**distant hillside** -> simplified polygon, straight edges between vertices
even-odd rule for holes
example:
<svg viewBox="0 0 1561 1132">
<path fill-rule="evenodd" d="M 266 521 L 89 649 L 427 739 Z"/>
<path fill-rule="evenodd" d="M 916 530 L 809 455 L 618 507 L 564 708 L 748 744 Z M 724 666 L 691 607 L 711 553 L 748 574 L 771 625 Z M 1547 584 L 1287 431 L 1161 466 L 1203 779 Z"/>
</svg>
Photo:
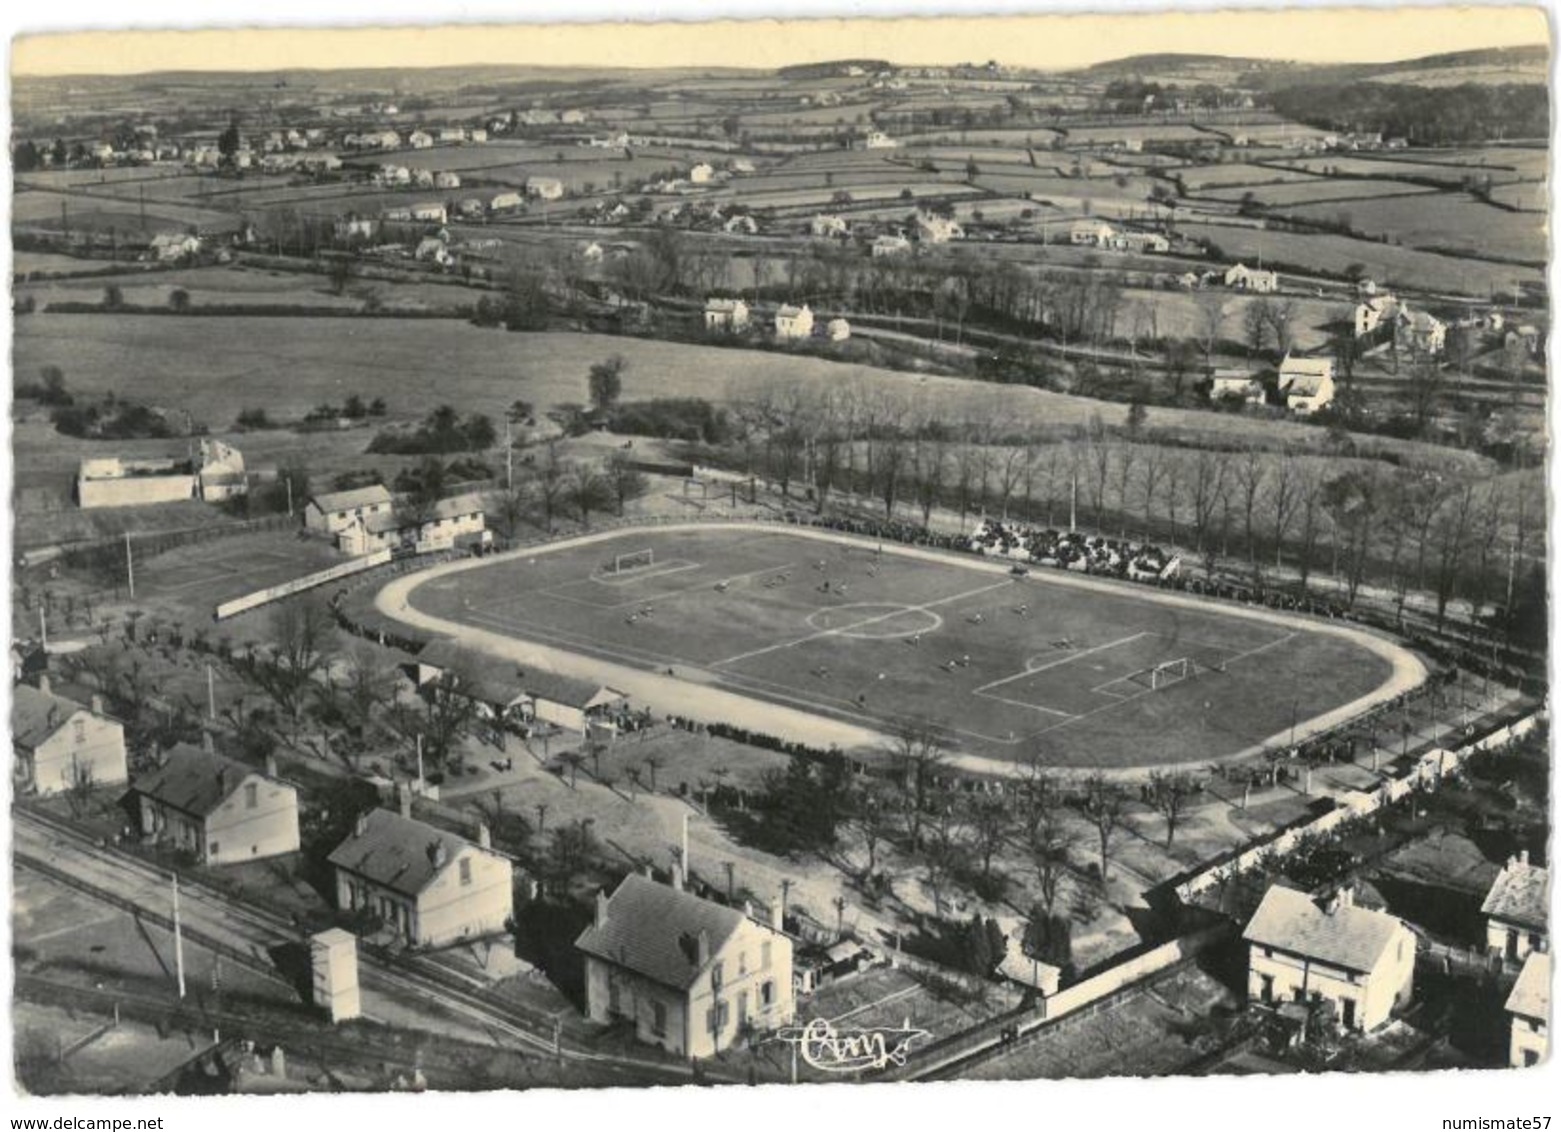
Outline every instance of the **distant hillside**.
<svg viewBox="0 0 1561 1132">
<path fill-rule="evenodd" d="M 1269 71 L 1253 76 L 1253 85 L 1267 90 L 1292 85 L 1326 85 L 1358 82 L 1409 83 L 1416 85 L 1443 86 L 1472 82 L 1484 85 L 1505 83 L 1544 84 L 1548 80 L 1549 50 L 1544 44 L 1520 47 L 1485 49 L 1448 53 L 1383 63 L 1336 65 L 1303 65 L 1280 71 Z"/>
<path fill-rule="evenodd" d="M 894 70 L 894 65 L 884 60 L 868 59 L 848 59 L 795 65 L 781 68 L 776 71 L 778 77 L 785 79 L 820 79 L 846 77 L 855 70 L 868 74 Z"/>
<path fill-rule="evenodd" d="M 1288 86 L 1334 84 L 1369 81 L 1441 86 L 1465 83 L 1546 83 L 1550 51 L 1544 44 L 1519 47 L 1479 49 L 1395 61 L 1343 64 L 1317 64 L 1286 60 L 1188 53 L 1142 54 L 1101 62 L 1072 73 L 1104 80 L 1133 77 L 1160 82 L 1189 84 L 1223 80 L 1248 89 L 1275 90 Z"/>
</svg>

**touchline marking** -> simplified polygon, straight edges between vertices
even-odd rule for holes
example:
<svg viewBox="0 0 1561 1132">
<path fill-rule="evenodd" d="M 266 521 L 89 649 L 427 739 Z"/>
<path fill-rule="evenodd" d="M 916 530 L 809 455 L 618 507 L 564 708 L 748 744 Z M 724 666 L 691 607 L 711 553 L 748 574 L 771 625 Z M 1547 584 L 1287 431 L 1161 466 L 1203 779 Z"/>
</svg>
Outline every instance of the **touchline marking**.
<svg viewBox="0 0 1561 1132">
<path fill-rule="evenodd" d="M 991 682 L 974 690 L 978 695 L 991 689 L 1032 676 L 1038 673 L 1076 661 L 1092 654 L 1111 649 L 1149 636 L 1160 635 L 1146 631 L 1135 634 L 1098 646 L 1067 655 L 1059 659 L 1032 669 L 1028 669 L 1020 673 Z"/>
<path fill-rule="evenodd" d="M 1029 710 L 1072 719 L 1074 713 L 1064 711 L 1022 701 L 1011 699 L 975 688 L 971 694 L 997 702 Z"/>
<path fill-rule="evenodd" d="M 830 629 L 817 632 L 797 639 L 763 647 L 713 662 L 710 667 L 718 667 L 773 652 L 794 647 L 811 641 L 854 631 L 866 626 L 895 618 L 911 612 L 926 612 L 936 607 L 953 603 L 1013 584 L 1006 579 L 999 583 L 988 585 L 925 603 L 900 606 L 887 613 L 876 615 Z"/>
<path fill-rule="evenodd" d="M 572 596 L 559 588 L 552 588 L 536 591 L 541 595 L 560 599 L 595 610 L 616 610 L 642 605 L 648 602 L 670 600 L 691 593 L 705 591 L 724 581 L 728 585 L 758 576 L 789 570 L 795 565 L 791 561 L 743 573 L 697 583 L 680 589 L 664 590 L 643 594 L 616 603 L 602 603 Z M 577 581 L 564 584 L 577 585 L 583 584 Z M 692 568 L 703 568 L 703 564 L 696 564 Z"/>
</svg>

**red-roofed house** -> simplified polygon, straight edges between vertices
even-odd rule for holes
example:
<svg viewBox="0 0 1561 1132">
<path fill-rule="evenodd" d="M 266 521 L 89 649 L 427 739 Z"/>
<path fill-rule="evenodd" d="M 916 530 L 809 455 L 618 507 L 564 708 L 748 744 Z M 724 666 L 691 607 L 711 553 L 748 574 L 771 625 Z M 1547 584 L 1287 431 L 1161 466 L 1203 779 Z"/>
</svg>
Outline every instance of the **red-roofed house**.
<svg viewBox="0 0 1561 1132">
<path fill-rule="evenodd" d="M 738 910 L 720 905 L 631 873 L 610 897 L 599 892 L 595 919 L 575 943 L 585 956 L 588 1017 L 602 1024 L 621 1018 L 632 1022 L 637 1039 L 686 1057 L 707 1057 L 734 1045 L 750 1032 L 775 1029 L 793 1020 L 792 941 L 776 928 L 759 923 Z"/>
<path fill-rule="evenodd" d="M 1371 1031 L 1386 1022 L 1394 1009 L 1408 1004 L 1412 988 L 1416 947 L 1415 934 L 1397 917 L 1355 905 L 1351 889 L 1343 889 L 1321 907 L 1306 893 L 1276 885 L 1269 888 L 1243 935 L 1249 946 L 1248 999 L 1266 1003 L 1322 1001 L 1331 1004 L 1341 1026 L 1348 1031 Z"/>
</svg>

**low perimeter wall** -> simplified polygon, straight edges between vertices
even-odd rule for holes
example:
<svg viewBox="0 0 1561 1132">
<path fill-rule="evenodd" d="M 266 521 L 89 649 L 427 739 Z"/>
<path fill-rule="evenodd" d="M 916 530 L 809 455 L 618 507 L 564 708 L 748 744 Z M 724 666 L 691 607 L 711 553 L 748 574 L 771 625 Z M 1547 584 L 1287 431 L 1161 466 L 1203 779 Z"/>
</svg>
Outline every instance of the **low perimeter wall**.
<svg viewBox="0 0 1561 1132">
<path fill-rule="evenodd" d="M 1337 806 L 1308 823 L 1287 829 L 1271 839 L 1254 844 L 1238 855 L 1206 868 L 1177 886 L 1176 894 L 1183 903 L 1189 903 L 1197 894 L 1236 874 L 1258 867 L 1270 853 L 1282 856 L 1292 852 L 1305 836 L 1328 834 L 1346 822 L 1398 801 L 1418 787 L 1435 787 L 1443 775 L 1457 771 L 1470 758 L 1478 753 L 1500 747 L 1532 732 L 1541 723 L 1543 712 L 1537 711 L 1524 716 L 1476 741 L 1454 750 L 1434 747 L 1422 753 L 1411 767 L 1397 777 L 1385 778 L 1372 790 L 1351 792 L 1339 800 Z"/>
<path fill-rule="evenodd" d="M 260 606 L 304 591 L 337 579 L 350 576 L 389 562 L 391 558 L 390 549 L 385 549 L 345 561 L 335 566 L 244 595 L 218 605 L 215 610 L 215 619 L 221 621 Z"/>
</svg>

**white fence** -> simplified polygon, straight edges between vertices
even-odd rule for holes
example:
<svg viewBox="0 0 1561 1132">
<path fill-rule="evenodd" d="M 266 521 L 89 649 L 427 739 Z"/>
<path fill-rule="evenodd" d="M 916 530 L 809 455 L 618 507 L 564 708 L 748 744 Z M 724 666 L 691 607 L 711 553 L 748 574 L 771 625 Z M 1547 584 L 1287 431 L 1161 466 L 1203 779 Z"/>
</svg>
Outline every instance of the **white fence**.
<svg viewBox="0 0 1561 1132">
<path fill-rule="evenodd" d="M 219 604 L 215 610 L 215 619 L 220 621 L 273 601 L 298 593 L 328 582 L 362 572 L 391 561 L 390 549 L 383 549 L 360 557 L 354 558 L 323 570 L 296 578 Z"/>
<path fill-rule="evenodd" d="M 1516 720 L 1477 741 L 1457 749 L 1433 748 L 1423 752 L 1406 772 L 1397 777 L 1385 779 L 1374 789 L 1353 791 L 1341 798 L 1335 808 L 1308 823 L 1288 829 L 1268 840 L 1253 845 L 1235 857 L 1203 869 L 1176 888 L 1178 898 L 1186 904 L 1200 893 L 1235 875 L 1257 867 L 1270 855 L 1283 856 L 1295 850 L 1303 838 L 1330 833 L 1345 823 L 1400 800 L 1417 788 L 1437 786 L 1443 776 L 1457 771 L 1475 754 L 1502 746 L 1531 732 L 1541 723 L 1543 712 L 1537 711 Z"/>
</svg>

